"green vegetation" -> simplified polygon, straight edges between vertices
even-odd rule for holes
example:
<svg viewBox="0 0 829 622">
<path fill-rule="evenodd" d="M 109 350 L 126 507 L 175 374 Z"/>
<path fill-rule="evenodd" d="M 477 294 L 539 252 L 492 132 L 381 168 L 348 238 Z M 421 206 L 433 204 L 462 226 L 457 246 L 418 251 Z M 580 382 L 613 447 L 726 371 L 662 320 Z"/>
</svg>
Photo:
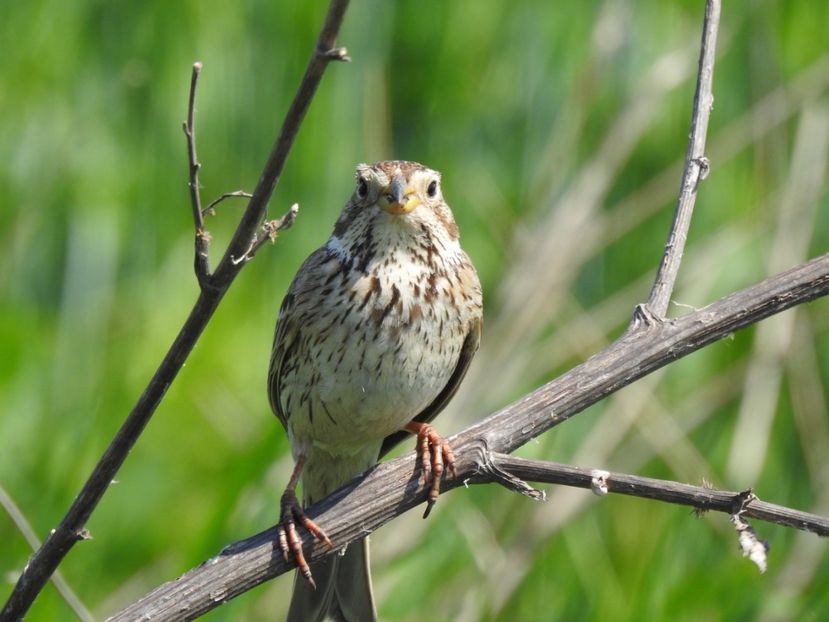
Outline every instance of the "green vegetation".
<svg viewBox="0 0 829 622">
<path fill-rule="evenodd" d="M 271 205 L 273 217 L 299 201 L 298 223 L 245 268 L 88 525 L 94 539 L 77 545 L 60 570 L 98 619 L 214 554 L 224 545 L 273 525 L 290 465 L 286 437 L 267 405 L 265 379 L 275 313 L 289 281 L 304 257 L 326 238 L 351 189 L 354 164 L 393 157 L 418 160 L 444 172 L 444 190 L 485 287 L 485 340 L 465 386 L 438 426 L 454 432 L 581 361 L 617 336 L 649 289 L 670 223 L 687 136 L 703 2 L 362 1 L 353 2 L 341 38 L 354 63 L 331 66 L 313 103 Z M 182 123 L 192 61 L 204 62 L 197 118 L 204 198 L 253 185 L 306 62 L 325 9 L 324 2 L 43 2 L 0 3 L 0 325 L 0 482 L 42 538 L 57 524 L 164 354 L 197 295 Z M 381 616 L 385 620 L 527 620 L 819 620 L 829 618 L 829 553 L 818 537 L 760 523 L 754 525 L 773 547 L 765 576 L 741 556 L 726 516 L 693 517 L 686 508 L 552 487 L 544 504 L 488 486 L 452 492 L 425 522 L 413 511 L 373 536 L 374 572 Z M 829 515 L 829 302 L 822 300 L 784 314 L 689 357 L 617 394 L 521 450 L 523 455 L 729 488 L 751 487 L 767 500 Z M 764 0 L 724 4 L 708 151 L 713 170 L 702 186 L 674 301 L 697 307 L 829 249 L 829 194 L 826 180 L 829 133 L 829 2 Z M 285 609 L 292 579 L 286 576 L 258 588 L 207 615 L 208 620 L 273 620 Z M 31 551 L 9 517 L 0 510 L 0 601 L 4 601 Z M 209 221 L 215 263 L 243 206 L 227 201 Z M 49 585 L 31 610 L 30 620 L 73 620 L 64 599 Z"/>
</svg>

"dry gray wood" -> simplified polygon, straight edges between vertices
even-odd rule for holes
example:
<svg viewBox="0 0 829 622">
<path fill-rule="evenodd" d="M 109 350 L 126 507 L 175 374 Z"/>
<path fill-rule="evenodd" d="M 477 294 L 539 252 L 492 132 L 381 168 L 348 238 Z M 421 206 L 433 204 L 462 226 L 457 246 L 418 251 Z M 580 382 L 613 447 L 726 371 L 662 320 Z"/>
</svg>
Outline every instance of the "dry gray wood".
<svg viewBox="0 0 829 622">
<path fill-rule="evenodd" d="M 699 184 L 708 174 L 709 165 L 705 152 L 708 123 L 714 100 L 712 90 L 716 44 L 720 12 L 720 0 L 709 0 L 706 4 L 690 133 L 681 184 L 669 237 L 655 281 L 647 303 L 639 311 L 644 314 L 649 314 L 656 318 L 663 318 L 667 311 L 681 262 L 694 208 Z"/>
<path fill-rule="evenodd" d="M 603 478 L 608 492 L 656 500 L 693 507 L 701 511 L 714 511 L 732 514 L 740 512 L 743 516 L 811 532 L 821 536 L 829 536 L 829 518 L 762 501 L 749 491 L 723 491 L 704 486 L 698 486 L 622 473 L 608 472 Z M 481 477 L 481 482 L 496 481 L 511 489 L 527 494 L 520 484 L 518 489 L 514 488 L 516 479 L 523 484 L 522 480 L 564 485 L 592 490 L 596 471 L 558 463 L 521 458 L 505 454 L 490 453 L 485 473 Z M 505 471 L 511 477 L 505 481 L 499 481 Z"/>
<path fill-rule="evenodd" d="M 485 474 L 489 452 L 508 453 L 617 390 L 666 365 L 772 315 L 829 294 L 829 253 L 726 297 L 683 317 L 654 323 L 641 323 L 631 328 L 606 349 L 519 400 L 449 439 L 456 452 L 458 477 L 445 482 L 444 491 L 472 482 L 489 481 Z M 294 568 L 282 558 L 274 527 L 244 540 L 229 545 L 217 555 L 178 578 L 160 586 L 109 619 L 113 620 L 190 620 L 261 583 Z M 372 532 L 404 512 L 425 501 L 428 492 L 419 480 L 418 462 L 414 453 L 380 464 L 307 511 L 326 532 L 338 548 Z M 330 552 L 306 535 L 304 542 L 307 558 L 317 558 Z M 490 474 L 491 481 L 503 482 Z"/>
</svg>

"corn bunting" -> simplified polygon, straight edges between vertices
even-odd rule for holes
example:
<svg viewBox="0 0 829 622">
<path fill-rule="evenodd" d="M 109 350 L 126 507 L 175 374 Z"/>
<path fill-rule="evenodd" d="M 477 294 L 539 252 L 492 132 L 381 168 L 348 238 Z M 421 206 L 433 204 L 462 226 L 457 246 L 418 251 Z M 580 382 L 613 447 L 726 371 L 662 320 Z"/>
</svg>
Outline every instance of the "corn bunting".
<svg viewBox="0 0 829 622">
<path fill-rule="evenodd" d="M 294 558 L 299 568 L 288 618 L 293 621 L 322 620 L 325 616 L 359 622 L 376 619 L 368 563 L 367 539 L 352 544 L 342 555 L 331 555 L 308 565 L 304 557 L 296 523 L 303 525 L 318 539 L 331 544 L 324 532 L 305 515 L 294 491 L 301 479 L 304 506 L 315 503 L 370 467 L 409 432 L 416 435 L 425 480 L 431 483 L 426 514 L 436 501 L 444 469 L 454 470 L 452 450 L 429 423 L 453 397 L 479 344 L 482 322 L 482 293 L 476 270 L 460 246 L 458 228 L 441 192 L 439 173 L 414 162 L 387 161 L 356 167 L 356 188 L 341 214 L 328 241 L 305 261 L 291 284 L 279 312 L 269 374 L 269 396 L 272 408 L 287 431 L 296 466 L 281 503 L 280 545 L 286 558 Z"/>
</svg>

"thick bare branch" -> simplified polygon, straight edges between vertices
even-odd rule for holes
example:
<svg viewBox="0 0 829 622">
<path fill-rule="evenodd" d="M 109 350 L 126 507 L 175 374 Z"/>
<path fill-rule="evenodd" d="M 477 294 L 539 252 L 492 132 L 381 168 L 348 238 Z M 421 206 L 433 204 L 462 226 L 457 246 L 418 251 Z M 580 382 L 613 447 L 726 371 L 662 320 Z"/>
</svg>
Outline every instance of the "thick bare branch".
<svg viewBox="0 0 829 622">
<path fill-rule="evenodd" d="M 650 317 L 661 319 L 665 317 L 678 273 L 693 212 L 699 182 L 707 176 L 709 164 L 704 154 L 709 117 L 713 104 L 712 88 L 716 42 L 720 12 L 720 0 L 708 0 L 706 4 L 696 88 L 694 98 L 690 135 L 679 195 L 667 244 L 648 302 L 639 308 L 634 320 Z"/>
<path fill-rule="evenodd" d="M 329 61 L 346 59 L 344 49 L 335 49 L 335 43 L 349 0 L 331 0 L 324 24 L 302 80 L 260 177 L 259 182 L 224 256 L 213 276 L 200 279 L 201 292 L 190 314 L 145 390 L 109 445 L 58 527 L 52 531 L 42 546 L 29 561 L 0 614 L 0 622 L 16 621 L 23 617 L 59 564 L 76 542 L 84 538 L 84 526 L 178 373 L 228 288 L 246 262 L 234 262 L 232 257 L 241 257 L 256 238 L 256 231 L 263 220 L 267 204 L 275 188 L 296 135 Z M 193 139 L 190 157 L 191 200 L 194 192 L 198 200 L 192 200 L 197 232 L 197 274 L 199 274 L 199 223 L 202 217 L 198 197 L 197 176 L 198 164 L 195 158 L 195 143 Z M 198 68 L 194 67 L 189 108 L 192 114 Z M 192 133 L 192 119 L 188 114 L 188 121 Z"/>
<path fill-rule="evenodd" d="M 488 452 L 509 453 L 615 391 L 668 364 L 745 327 L 791 307 L 829 294 L 829 253 L 679 318 L 652 324 L 628 332 L 610 346 L 572 370 L 448 440 L 455 450 L 458 477 L 445 482 L 445 491 L 475 480 L 486 466 Z M 227 547 L 220 554 L 175 580 L 162 585 L 111 618 L 115 620 L 130 620 L 145 616 L 154 620 L 183 620 L 197 616 L 259 584 L 292 568 L 281 556 L 273 528 Z M 428 492 L 421 482 L 414 452 L 379 465 L 307 510 L 309 515 L 323 528 L 338 548 L 372 532 L 404 512 L 425 501 Z M 307 536 L 303 543 L 309 559 L 321 557 L 330 551 Z"/>
</svg>

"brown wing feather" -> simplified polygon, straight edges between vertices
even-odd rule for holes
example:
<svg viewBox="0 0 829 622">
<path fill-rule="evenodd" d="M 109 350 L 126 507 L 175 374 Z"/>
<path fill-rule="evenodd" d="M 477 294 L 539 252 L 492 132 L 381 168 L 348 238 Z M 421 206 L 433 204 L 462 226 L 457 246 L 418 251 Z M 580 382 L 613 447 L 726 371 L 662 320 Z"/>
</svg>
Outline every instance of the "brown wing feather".
<svg viewBox="0 0 829 622">
<path fill-rule="evenodd" d="M 283 364 L 292 344 L 285 344 L 286 328 L 290 323 L 292 297 L 290 289 L 280 308 L 274 339 L 268 377 L 268 391 L 270 404 L 274 413 L 279 419 L 283 426 L 287 429 L 287 415 L 283 411 L 280 398 L 281 390 L 281 373 Z"/>
<path fill-rule="evenodd" d="M 323 246 L 310 255 L 297 273 L 288 290 L 279 311 L 275 333 L 268 377 L 268 387 L 269 399 L 272 410 L 286 429 L 290 413 L 284 412 L 281 403 L 281 384 L 283 365 L 295 355 L 294 347 L 301 336 L 302 315 L 313 304 L 305 294 L 318 284 L 321 266 L 332 257 Z"/>
<path fill-rule="evenodd" d="M 445 408 L 457 391 L 467 371 L 473 357 L 479 346 L 482 327 L 482 320 L 477 320 L 470 329 L 463 343 L 457 364 L 445 387 L 433 401 L 420 413 L 413 420 L 421 422 L 430 422 Z M 381 458 L 401 441 L 411 435 L 405 431 L 398 431 L 384 438 L 380 453 Z"/>
</svg>

